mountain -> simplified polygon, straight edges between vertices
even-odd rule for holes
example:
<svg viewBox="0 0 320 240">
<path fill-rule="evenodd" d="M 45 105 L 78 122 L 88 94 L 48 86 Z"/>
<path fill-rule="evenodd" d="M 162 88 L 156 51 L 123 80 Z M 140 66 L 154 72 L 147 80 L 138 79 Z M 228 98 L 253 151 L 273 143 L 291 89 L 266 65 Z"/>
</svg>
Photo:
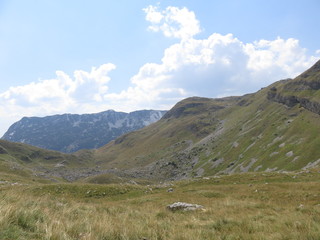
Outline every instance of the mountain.
<svg viewBox="0 0 320 240">
<path fill-rule="evenodd" d="M 320 163 L 320 60 L 314 66 L 294 79 L 281 80 L 255 93 L 242 96 L 217 99 L 212 99 L 195 97 L 186 99 L 178 103 L 158 122 L 141 130 L 124 135 L 95 151 L 94 156 L 98 164 L 105 168 L 112 168 L 121 169 L 134 177 L 161 179 L 177 179 L 218 174 L 227 174 L 239 172 L 258 171 L 287 171 L 311 168 Z"/>
<path fill-rule="evenodd" d="M 10 174 L 22 176 L 17 169 L 29 176 L 41 177 L 53 181 L 77 181 L 95 183 L 100 183 L 138 181 L 165 181 L 227 174 L 251 172 L 278 172 L 296 171 L 305 172 L 320 165 L 320 60 L 315 65 L 294 79 L 287 79 L 276 82 L 254 93 L 236 97 L 229 97 L 216 99 L 196 97 L 187 98 L 179 102 L 158 121 L 141 129 L 122 135 L 109 143 L 95 150 L 82 150 L 72 154 L 64 154 L 57 152 L 39 149 L 25 144 L 0 141 L 0 172 L 10 168 Z M 253 180 L 256 175 L 250 175 Z M 74 123 L 69 117 L 69 122 Z M 63 115 L 65 119 L 69 115 Z"/>
<path fill-rule="evenodd" d="M 14 142 L 20 142 L 46 149 L 55 150 L 68 153 L 77 151 L 81 149 L 92 149 L 100 147 L 106 144 L 112 140 L 124 134 L 144 127 L 159 120 L 167 111 L 144 110 L 127 113 L 110 110 L 104 112 L 93 114 L 85 114 L 81 115 L 73 114 L 56 115 L 41 118 L 39 117 L 25 117 L 12 125 L 4 135 L 2 139 Z"/>
</svg>

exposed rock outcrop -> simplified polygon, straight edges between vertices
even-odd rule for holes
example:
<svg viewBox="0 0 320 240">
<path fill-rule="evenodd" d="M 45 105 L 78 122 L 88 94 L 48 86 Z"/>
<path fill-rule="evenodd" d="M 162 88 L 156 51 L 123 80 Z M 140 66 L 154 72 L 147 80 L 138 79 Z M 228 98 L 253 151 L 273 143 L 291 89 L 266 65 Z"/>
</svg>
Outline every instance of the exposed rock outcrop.
<svg viewBox="0 0 320 240">
<path fill-rule="evenodd" d="M 167 209 L 174 212 L 177 211 L 181 210 L 182 211 L 194 211 L 199 209 L 203 209 L 204 207 L 202 205 L 186 203 L 184 202 L 176 202 L 172 204 L 167 206 Z"/>
<path fill-rule="evenodd" d="M 320 115 L 320 103 L 318 102 L 312 101 L 306 98 L 296 96 L 292 95 L 285 96 L 280 93 L 278 93 L 276 88 L 274 87 L 269 90 L 267 97 L 269 100 L 277 102 L 285 105 L 289 107 L 293 107 L 297 105 L 298 104 L 302 107 L 310 111 L 319 115 Z"/>
</svg>

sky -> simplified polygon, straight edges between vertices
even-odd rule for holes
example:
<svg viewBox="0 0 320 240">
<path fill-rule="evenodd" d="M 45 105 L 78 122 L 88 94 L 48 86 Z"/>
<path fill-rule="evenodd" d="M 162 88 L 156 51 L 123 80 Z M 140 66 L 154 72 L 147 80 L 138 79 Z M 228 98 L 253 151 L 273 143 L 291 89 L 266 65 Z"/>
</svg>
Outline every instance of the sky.
<svg viewBox="0 0 320 240">
<path fill-rule="evenodd" d="M 129 1 L 93 0 L 0 0 L 0 135 L 4 134 L 11 124 L 25 116 L 44 116 L 67 113 L 94 113 L 110 109 L 127 112 L 144 109 L 169 109 L 180 100 L 192 96 L 210 97 L 212 98 L 244 94 L 254 92 L 278 80 L 295 77 L 320 59 L 320 32 L 318 28 L 320 20 L 320 0 L 267 1 L 257 0 L 133 0 Z"/>
</svg>

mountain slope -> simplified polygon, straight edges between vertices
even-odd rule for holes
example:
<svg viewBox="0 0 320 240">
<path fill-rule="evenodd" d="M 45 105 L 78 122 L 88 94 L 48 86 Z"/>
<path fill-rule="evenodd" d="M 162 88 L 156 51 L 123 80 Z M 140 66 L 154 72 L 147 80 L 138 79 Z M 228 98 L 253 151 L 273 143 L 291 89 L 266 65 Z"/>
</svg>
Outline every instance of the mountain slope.
<svg viewBox="0 0 320 240">
<path fill-rule="evenodd" d="M 11 126 L 8 131 L 4 134 L 3 139 L 10 141 L 25 143 L 46 149 L 55 150 L 68 153 L 83 149 L 91 149 L 100 147 L 125 133 L 139 129 L 152 123 L 157 121 L 164 115 L 166 111 L 159 111 L 149 110 L 137 111 L 130 113 L 117 112 L 111 110 L 95 114 L 82 114 L 84 115 L 70 114 L 58 115 L 40 118 L 38 117 L 25 117 Z"/>
<path fill-rule="evenodd" d="M 85 154 L 83 152 L 83 158 L 78 156 L 66 154 L 54 151 L 47 150 L 20 143 L 15 143 L 4 140 L 0 140 L 0 175 L 1 177 L 0 182 L 4 180 L 14 182 L 25 182 L 38 181 L 42 182 L 61 181 L 64 176 L 61 172 L 66 170 L 64 169 L 85 168 L 90 167 L 90 158 L 85 158 Z"/>
<path fill-rule="evenodd" d="M 9 178 L 22 178 L 29 179 L 37 176 L 54 181 L 66 180 L 71 181 L 79 180 L 94 183 L 117 182 L 127 182 L 134 178 L 138 180 L 172 180 L 195 177 L 236 173 L 262 171 L 284 171 L 305 170 L 318 166 L 320 162 L 320 116 L 319 112 L 320 94 L 319 84 L 320 80 L 320 60 L 311 68 L 294 79 L 281 80 L 255 93 L 237 97 L 231 97 L 216 99 L 194 97 L 186 99 L 178 103 L 157 122 L 139 130 L 125 134 L 96 150 L 83 150 L 72 154 L 64 154 L 57 152 L 44 150 L 23 144 L 0 141 L 0 171 Z"/>
<path fill-rule="evenodd" d="M 319 86 L 320 66 L 320 60 L 310 69 L 294 79 L 279 81 L 253 94 L 243 96 L 218 99 L 190 98 L 180 102 L 159 121 L 153 125 L 132 133 L 127 134 L 99 149 L 94 154 L 98 164 L 106 168 L 118 168 L 123 169 L 134 176 L 165 179 L 176 179 L 189 177 L 252 171 L 282 171 L 304 169 L 320 163 L 320 117 L 319 113 L 320 93 Z"/>
</svg>

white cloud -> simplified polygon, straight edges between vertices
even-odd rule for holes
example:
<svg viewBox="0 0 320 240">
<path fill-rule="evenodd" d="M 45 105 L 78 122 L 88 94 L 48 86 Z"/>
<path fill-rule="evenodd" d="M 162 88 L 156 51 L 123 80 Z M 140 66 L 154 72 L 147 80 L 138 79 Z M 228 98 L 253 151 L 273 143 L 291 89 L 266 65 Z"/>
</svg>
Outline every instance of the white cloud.
<svg viewBox="0 0 320 240">
<path fill-rule="evenodd" d="M 157 24 L 161 22 L 161 21 L 164 17 L 162 13 L 158 11 L 157 12 L 157 7 L 155 6 L 149 5 L 151 6 L 147 6 L 149 7 L 143 9 L 146 14 L 146 20 L 154 24 Z"/>
<path fill-rule="evenodd" d="M 50 103 L 54 102 L 50 108 L 49 111 L 56 108 L 60 109 L 62 108 L 67 110 L 70 105 L 79 100 L 86 101 L 95 101 L 108 91 L 107 83 L 108 83 L 110 79 L 107 75 L 109 71 L 115 69 L 115 65 L 111 64 L 105 64 L 97 68 L 92 68 L 91 72 L 86 72 L 82 70 L 76 70 L 74 73 L 74 79 L 73 79 L 65 73 L 61 71 L 56 71 L 56 78 L 47 80 L 40 80 L 37 82 L 33 82 L 27 85 L 22 86 L 12 87 L 8 90 L 0 95 L 0 100 L 9 102 L 12 104 L 26 107 L 36 105 L 40 105 L 44 103 Z"/>
<path fill-rule="evenodd" d="M 161 104 L 170 102 L 170 104 L 174 103 L 180 99 L 190 96 L 198 95 L 196 96 L 217 97 L 235 95 L 239 95 L 255 91 L 276 81 L 284 78 L 293 77 L 302 72 L 312 65 L 318 59 L 314 56 L 307 56 L 306 50 L 299 45 L 299 41 L 295 39 L 284 39 L 278 38 L 272 41 L 262 40 L 252 43 L 245 43 L 236 38 L 231 34 L 223 35 L 215 33 L 205 39 L 200 40 L 192 38 L 181 40 L 181 42 L 173 45 L 166 49 L 160 64 L 152 63 L 148 63 L 142 66 L 136 75 L 131 78 L 133 86 L 119 94 L 107 94 L 103 97 L 109 101 L 116 99 L 113 103 L 116 105 L 125 105 L 136 106 L 136 108 L 143 108 L 145 107 L 156 108 Z"/>
<path fill-rule="evenodd" d="M 318 50 L 314 56 L 308 55 L 306 49 L 302 48 L 297 39 L 283 39 L 279 37 L 274 40 L 260 40 L 250 43 L 243 42 L 231 34 L 223 35 L 215 33 L 204 39 L 195 39 L 195 35 L 200 32 L 200 25 L 193 12 L 185 8 L 169 7 L 162 11 L 152 5 L 144 9 L 146 16 L 146 20 L 150 22 L 152 31 L 162 31 L 165 36 L 179 38 L 178 42 L 165 49 L 160 63 L 147 63 L 140 67 L 136 75 L 132 76 L 130 86 L 125 86 L 120 93 L 113 92 L 108 86 L 110 79 L 109 72 L 115 69 L 115 65 L 110 63 L 94 68 L 89 72 L 77 69 L 72 76 L 57 70 L 55 79 L 42 80 L 23 86 L 13 87 L 0 95 L 0 114 L 2 126 L 6 126 L 9 121 L 13 122 L 24 116 L 41 116 L 67 112 L 77 113 L 96 112 L 111 109 L 122 111 L 130 111 L 140 109 L 168 109 L 179 100 L 191 96 L 218 97 L 243 94 L 255 91 L 276 81 L 284 78 L 293 77 L 310 67 L 320 56 Z"/>
<path fill-rule="evenodd" d="M 245 51 L 250 57 L 248 64 L 248 69 L 252 70 L 253 74 L 255 74 L 255 79 L 260 79 L 259 74 L 263 74 L 274 75 L 278 74 L 281 75 L 281 72 L 286 75 L 292 77 L 297 75 L 310 66 L 311 63 L 315 61 L 316 57 L 308 57 L 306 54 L 306 49 L 299 46 L 299 41 L 292 38 L 285 40 L 278 37 L 277 39 L 272 41 L 262 40 L 255 42 L 252 44 L 246 44 Z"/>
<path fill-rule="evenodd" d="M 73 78 L 62 71 L 56 71 L 56 77 L 53 79 L 41 80 L 22 86 L 12 87 L 8 90 L 0 94 L 0 114 L 1 118 L 11 119 L 15 121 L 24 116 L 41 116 L 67 112 L 81 112 L 88 111 L 88 112 L 105 109 L 105 103 L 101 103 L 103 95 L 107 93 L 108 87 L 107 85 L 110 80 L 108 74 L 111 70 L 115 69 L 115 65 L 111 64 L 104 64 L 97 68 L 93 67 L 90 73 L 82 70 L 75 70 Z"/>
<path fill-rule="evenodd" d="M 190 11 L 185 7 L 180 9 L 176 7 L 169 6 L 165 10 L 161 11 L 158 10 L 158 7 L 151 5 L 143 9 L 146 14 L 146 20 L 150 22 L 152 26 L 149 26 L 149 30 L 157 32 L 161 31 L 166 37 L 172 37 L 182 39 L 188 39 L 192 37 L 201 32 L 200 25 L 199 21 L 196 18 L 194 12 Z"/>
</svg>

